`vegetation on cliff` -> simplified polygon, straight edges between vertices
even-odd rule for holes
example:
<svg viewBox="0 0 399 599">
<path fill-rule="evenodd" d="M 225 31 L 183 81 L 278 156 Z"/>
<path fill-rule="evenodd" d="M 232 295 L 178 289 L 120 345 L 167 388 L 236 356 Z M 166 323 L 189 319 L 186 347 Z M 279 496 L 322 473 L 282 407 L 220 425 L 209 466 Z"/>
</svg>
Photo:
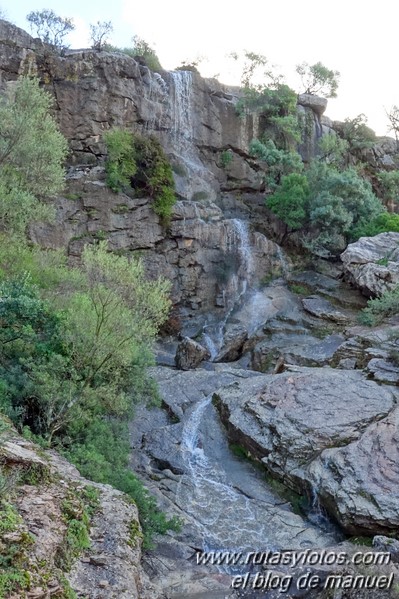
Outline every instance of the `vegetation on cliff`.
<svg viewBox="0 0 399 599">
<path fill-rule="evenodd" d="M 172 168 L 166 157 L 161 145 L 156 138 L 140 136 L 129 131 L 118 128 L 114 128 L 105 133 L 104 138 L 107 146 L 108 154 L 106 163 L 107 183 L 110 188 L 116 192 L 124 190 L 132 192 L 136 194 L 141 193 L 151 198 L 154 212 L 160 216 L 162 222 L 167 225 L 171 217 L 173 205 L 176 201 Z"/>
<path fill-rule="evenodd" d="M 100 482 L 110 483 L 129 494 L 139 507 L 147 547 L 151 546 L 152 534 L 178 526 L 175 520 L 169 520 L 158 509 L 155 501 L 129 469 L 129 448 L 127 424 L 135 403 L 144 399 L 157 400 L 156 388 L 146 376 L 146 366 L 153 364 L 152 343 L 170 311 L 169 283 L 163 279 L 147 280 L 140 259 L 129 258 L 109 253 L 106 241 L 85 247 L 80 266 L 69 267 L 62 252 L 42 250 L 28 242 L 26 233 L 31 222 L 49 215 L 48 199 L 62 189 L 64 184 L 63 166 L 67 145 L 50 114 L 51 101 L 35 79 L 21 78 L 0 101 L 0 122 L 0 296 L 0 409 L 26 437 L 32 438 L 47 447 L 55 447 L 69 457 L 87 477 Z"/>
</svg>

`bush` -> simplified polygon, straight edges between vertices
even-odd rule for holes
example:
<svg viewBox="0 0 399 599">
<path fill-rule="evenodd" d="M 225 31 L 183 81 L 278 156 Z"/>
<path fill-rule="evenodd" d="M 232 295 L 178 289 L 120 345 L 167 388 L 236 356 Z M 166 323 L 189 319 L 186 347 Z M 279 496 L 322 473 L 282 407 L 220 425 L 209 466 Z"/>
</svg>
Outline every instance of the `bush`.
<svg viewBox="0 0 399 599">
<path fill-rule="evenodd" d="M 158 72 L 162 70 L 162 66 L 156 53 L 145 40 L 141 38 L 136 35 L 132 39 L 134 45 L 130 55 L 133 57 L 139 57 L 143 59 L 146 65 L 150 70 Z"/>
<path fill-rule="evenodd" d="M 296 173 L 292 173 L 283 177 L 279 188 L 271 196 L 266 199 L 266 206 L 289 227 L 294 230 L 302 228 L 306 221 L 307 215 L 309 196 L 309 185 L 306 176 Z"/>
<path fill-rule="evenodd" d="M 112 129 L 104 135 L 107 146 L 108 154 L 106 163 L 107 183 L 113 191 L 118 192 L 130 186 L 138 192 L 142 192 L 152 198 L 154 212 L 160 216 L 164 224 L 168 224 L 176 200 L 172 168 L 158 140 L 153 137 L 145 137 L 119 129 Z"/>
<path fill-rule="evenodd" d="M 387 291 L 381 295 L 381 297 L 369 300 L 367 306 L 361 312 L 359 318 L 360 322 L 370 326 L 374 326 L 380 323 L 385 318 L 395 315 L 399 313 L 399 286 L 390 291 Z"/>
<path fill-rule="evenodd" d="M 126 130 L 114 128 L 104 134 L 104 139 L 106 143 L 108 153 L 105 167 L 107 176 L 106 181 L 108 186 L 115 192 L 119 192 L 131 185 L 131 179 L 137 171 L 135 159 L 134 139 L 133 134 Z"/>
<path fill-rule="evenodd" d="M 360 225 L 354 228 L 352 232 L 352 239 L 355 241 L 361 237 L 374 236 L 383 232 L 399 232 L 399 215 L 394 213 L 382 212 L 381 214 L 374 218 L 369 222 L 365 221 Z"/>
<path fill-rule="evenodd" d="M 50 212 L 41 201 L 44 197 L 53 195 L 62 190 L 64 183 L 64 171 L 62 165 L 67 153 L 67 143 L 59 131 L 55 121 L 51 116 L 52 100 L 49 94 L 40 89 L 38 80 L 25 77 L 18 80 L 15 86 L 10 86 L 6 95 L 0 98 L 0 226 L 10 234 L 23 234 L 28 223 L 34 220 L 44 218 Z"/>
</svg>

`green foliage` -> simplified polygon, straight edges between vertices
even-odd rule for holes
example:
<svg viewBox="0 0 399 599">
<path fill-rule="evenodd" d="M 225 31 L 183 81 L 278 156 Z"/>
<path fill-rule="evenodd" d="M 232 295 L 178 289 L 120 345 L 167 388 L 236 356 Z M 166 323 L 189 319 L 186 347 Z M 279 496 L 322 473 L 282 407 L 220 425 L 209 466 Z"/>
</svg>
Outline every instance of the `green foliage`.
<svg viewBox="0 0 399 599">
<path fill-rule="evenodd" d="M 64 43 L 64 38 L 75 29 L 72 19 L 58 16 L 53 10 L 48 9 L 44 9 L 40 11 L 32 11 L 25 17 L 30 24 L 31 28 L 42 41 L 59 50 L 67 48 Z"/>
<path fill-rule="evenodd" d="M 144 549 L 153 547 L 152 540 L 154 534 L 161 534 L 169 530 L 179 530 L 179 521 L 175 518 L 169 519 L 158 508 L 155 499 L 132 472 L 129 466 L 129 456 L 130 452 L 129 439 L 129 433 L 127 423 L 116 419 L 101 420 L 95 419 L 84 425 L 78 424 L 80 432 L 74 435 L 78 442 L 71 445 L 66 455 L 79 469 L 81 474 L 97 482 L 110 484 L 124 492 L 137 504 L 140 520 L 144 534 Z"/>
<path fill-rule="evenodd" d="M 131 182 L 131 178 L 136 173 L 137 169 L 135 159 L 134 138 L 132 133 L 126 130 L 118 128 L 113 128 L 105 133 L 104 137 L 107 147 L 107 159 L 106 164 L 107 184 L 114 192 L 118 192 L 129 186 Z"/>
<path fill-rule="evenodd" d="M 394 213 L 382 212 L 382 213 L 368 221 L 364 219 L 361 225 L 355 227 L 352 232 L 353 239 L 355 240 L 361 237 L 373 236 L 383 232 L 387 232 L 391 231 L 395 232 L 399 232 L 399 215 Z"/>
<path fill-rule="evenodd" d="M 268 197 L 266 201 L 267 207 L 292 229 L 297 230 L 303 227 L 306 221 L 309 198 L 309 185 L 306 176 L 298 173 L 292 173 L 282 177 L 281 184 L 274 194 Z"/>
<path fill-rule="evenodd" d="M 382 171 L 377 174 L 378 181 L 379 181 L 382 193 L 383 200 L 387 202 L 394 202 L 399 203 L 399 170 L 395 170 L 393 171 Z"/>
<path fill-rule="evenodd" d="M 296 66 L 296 72 L 300 75 L 303 88 L 303 93 L 315 95 L 320 94 L 328 98 L 336 98 L 340 73 L 337 71 L 331 70 L 326 67 L 320 62 L 310 65 L 304 62 Z"/>
<path fill-rule="evenodd" d="M 169 222 L 176 199 L 172 169 L 159 141 L 153 137 L 144 137 L 136 135 L 134 143 L 136 155 L 137 171 L 136 175 L 132 178 L 132 186 L 136 189 L 142 191 L 147 194 L 153 199 L 153 208 L 156 214 L 160 216 L 162 221 L 166 224 Z"/>
<path fill-rule="evenodd" d="M 295 92 L 285 84 L 281 83 L 277 83 L 274 87 L 248 87 L 243 89 L 243 96 L 237 104 L 236 109 L 239 115 L 254 113 L 260 114 L 263 129 L 267 131 L 269 138 L 274 140 L 277 146 L 287 150 L 293 147 L 300 139 L 301 129 L 296 108 L 297 102 L 297 96 Z"/>
<path fill-rule="evenodd" d="M 55 120 L 50 116 L 52 101 L 49 95 L 39 88 L 38 79 L 22 78 L 14 86 L 9 86 L 6 94 L 0 98 L 0 227 L 12 234 L 22 234 L 30 221 L 40 219 L 49 214 L 49 210 L 39 201 L 42 197 L 54 195 L 62 189 L 64 182 L 64 172 L 62 166 L 67 150 L 67 143 L 58 130 Z"/>
<path fill-rule="evenodd" d="M 113 26 L 111 21 L 102 21 L 104 22 L 97 21 L 96 24 L 90 24 L 90 35 L 91 47 L 96 50 L 102 50 L 106 48 L 108 41 L 108 37 L 113 31 Z"/>
<path fill-rule="evenodd" d="M 376 140 L 375 132 L 367 126 L 367 118 L 364 114 L 360 114 L 353 119 L 347 118 L 341 125 L 339 133 L 343 139 L 347 141 L 349 146 L 350 151 L 366 149 L 372 147 Z"/>
<path fill-rule="evenodd" d="M 337 135 L 323 135 L 318 142 L 318 159 L 323 162 L 337 169 L 341 169 L 346 165 L 349 151 L 349 144 L 347 140 L 343 139 Z"/>
<path fill-rule="evenodd" d="M 231 150 L 225 150 L 221 153 L 220 158 L 220 163 L 222 168 L 227 168 L 230 163 L 231 163 L 233 159 L 233 155 Z"/>
<path fill-rule="evenodd" d="M 303 169 L 303 162 L 298 152 L 278 149 L 272 140 L 268 140 L 262 141 L 255 139 L 250 143 L 250 154 L 266 164 L 265 182 L 270 189 L 276 189 L 281 182 L 284 176 L 294 173 L 300 173 Z"/>
<path fill-rule="evenodd" d="M 366 307 L 362 311 L 359 317 L 360 322 L 373 327 L 383 321 L 383 319 L 399 313 L 399 287 L 397 287 L 392 290 L 387 291 L 381 295 L 381 297 L 369 300 Z"/>
<path fill-rule="evenodd" d="M 294 283 L 289 285 L 289 288 L 292 293 L 303 296 L 309 295 L 310 291 L 308 287 L 304 285 L 300 284 L 294 284 Z"/>
<path fill-rule="evenodd" d="M 143 39 L 136 35 L 132 39 L 134 45 L 132 51 L 131 56 L 135 57 L 139 57 L 143 59 L 146 65 L 150 70 L 155 71 L 161 71 L 162 69 L 159 59 L 154 49 Z"/>
<path fill-rule="evenodd" d="M 158 140 L 153 137 L 145 137 L 120 129 L 112 129 L 104 135 L 107 146 L 108 154 L 106 163 L 107 183 L 112 190 L 118 192 L 131 185 L 137 192 L 142 192 L 153 199 L 153 209 L 161 218 L 165 225 L 169 223 L 173 207 L 176 201 L 172 168 Z"/>
</svg>

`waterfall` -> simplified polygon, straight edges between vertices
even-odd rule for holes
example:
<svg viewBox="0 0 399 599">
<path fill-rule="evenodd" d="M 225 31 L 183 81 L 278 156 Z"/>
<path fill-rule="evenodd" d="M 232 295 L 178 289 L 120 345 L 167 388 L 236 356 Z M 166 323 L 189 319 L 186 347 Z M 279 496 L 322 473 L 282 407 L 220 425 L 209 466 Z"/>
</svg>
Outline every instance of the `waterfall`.
<svg viewBox="0 0 399 599">
<path fill-rule="evenodd" d="M 276 253 L 279 261 L 282 273 L 284 279 L 287 279 L 289 275 L 290 269 L 289 265 L 282 249 L 278 244 L 277 246 Z"/>
<path fill-rule="evenodd" d="M 240 306 L 242 298 L 250 288 L 251 278 L 254 272 L 254 265 L 248 224 L 244 221 L 237 219 L 232 219 L 226 236 L 227 240 L 226 254 L 227 258 L 237 252 L 238 258 L 238 262 L 234 272 L 230 274 L 226 287 L 230 293 L 230 297 L 227 301 L 227 309 L 223 319 L 215 324 L 209 324 L 204 327 L 203 336 L 203 343 L 207 348 L 211 355 L 211 360 L 215 359 L 223 346 L 224 334 L 227 322 L 234 311 Z M 223 295 L 227 297 L 229 295 L 224 288 Z"/>
<path fill-rule="evenodd" d="M 189 414 L 184 423 L 181 446 L 183 459 L 189 473 L 188 480 L 184 475 L 180 480 L 176 495 L 178 505 L 185 506 L 188 512 L 195 506 L 196 526 L 203 540 L 203 549 L 237 549 L 241 547 L 249 549 L 269 543 L 268 538 L 269 532 L 268 519 L 265 515 L 263 505 L 258 506 L 251 498 L 237 489 L 227 472 L 231 470 L 236 474 L 243 472 L 248 476 L 247 465 L 242 463 L 230 454 L 226 438 L 211 402 L 212 394 L 197 403 Z M 209 443 L 209 429 L 213 431 L 218 441 Z M 235 527 L 231 526 L 231 517 L 238 518 L 239 525 Z M 254 479 L 249 475 L 251 482 L 256 484 Z"/>
<path fill-rule="evenodd" d="M 192 73 L 189 71 L 173 71 L 171 74 L 174 84 L 174 92 L 172 95 L 172 117 L 173 121 L 172 128 L 172 135 L 178 152 L 183 155 L 188 151 L 190 159 L 193 155 L 193 138 L 194 136 L 192 118 Z"/>
</svg>

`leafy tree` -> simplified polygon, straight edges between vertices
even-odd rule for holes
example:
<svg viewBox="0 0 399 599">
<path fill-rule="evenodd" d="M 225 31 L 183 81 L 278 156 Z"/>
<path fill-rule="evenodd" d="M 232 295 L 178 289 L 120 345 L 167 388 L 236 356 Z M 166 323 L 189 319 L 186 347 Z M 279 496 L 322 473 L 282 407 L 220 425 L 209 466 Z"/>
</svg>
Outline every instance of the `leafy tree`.
<svg viewBox="0 0 399 599">
<path fill-rule="evenodd" d="M 398 169 L 393 171 L 382 171 L 377 174 L 377 178 L 380 184 L 383 197 L 384 201 L 388 202 L 392 202 L 399 203 L 399 173 Z"/>
<path fill-rule="evenodd" d="M 290 229 L 295 230 L 301 229 L 306 222 L 308 212 L 309 190 L 309 185 L 306 176 L 296 173 L 292 173 L 282 178 L 281 184 L 274 194 L 268 197 L 266 201 L 267 207 L 287 225 Z"/>
<path fill-rule="evenodd" d="M 372 146 L 376 139 L 376 136 L 373 130 L 367 126 L 367 117 L 363 114 L 359 114 L 354 119 L 346 118 L 345 121 L 340 125 L 339 133 L 342 138 L 348 142 L 350 151 L 366 149 Z"/>
<path fill-rule="evenodd" d="M 386 111 L 386 113 L 389 123 L 389 127 L 388 132 L 393 132 L 398 145 L 399 143 L 399 107 L 395 105 L 388 111 Z"/>
<path fill-rule="evenodd" d="M 318 159 L 335 168 L 343 168 L 347 163 L 348 159 L 349 145 L 348 141 L 334 134 L 330 134 L 328 135 L 323 135 L 318 142 Z"/>
<path fill-rule="evenodd" d="M 320 61 L 310 66 L 306 61 L 296 66 L 296 72 L 300 75 L 304 93 L 315 95 L 320 94 L 328 98 L 333 98 L 337 96 L 337 91 L 339 83 L 340 72 L 326 68 Z"/>
<path fill-rule="evenodd" d="M 282 181 L 283 177 L 291 173 L 300 173 L 303 169 L 303 163 L 301 157 L 297 152 L 278 149 L 273 141 L 269 139 L 262 142 L 254 138 L 250 145 L 250 154 L 266 164 L 265 182 L 270 189 L 275 189 Z"/>
<path fill-rule="evenodd" d="M 74 361 L 81 374 L 83 386 L 94 385 L 103 381 L 120 383 L 126 377 L 130 365 L 137 361 L 150 348 L 160 326 L 166 319 L 170 305 L 168 298 L 169 284 L 164 280 L 146 281 L 142 261 L 130 261 L 122 256 L 117 256 L 107 251 L 106 242 L 100 242 L 99 246 L 86 246 L 82 256 L 82 270 L 85 280 L 84 290 L 73 295 L 68 302 L 67 311 L 68 326 L 67 341 L 70 345 Z"/>
<path fill-rule="evenodd" d="M 90 35 L 91 47 L 96 50 L 104 50 L 108 43 L 108 39 L 109 35 L 113 32 L 113 26 L 111 21 L 102 21 L 104 22 L 97 21 L 96 24 L 90 24 Z"/>
<path fill-rule="evenodd" d="M 72 18 L 62 17 L 58 16 L 52 9 L 44 9 L 40 11 L 32 11 L 25 17 L 30 24 L 31 30 L 35 30 L 38 37 L 55 49 L 63 49 L 67 47 L 64 43 L 64 38 L 75 29 Z"/>
<path fill-rule="evenodd" d="M 39 87 L 38 79 L 22 78 L 14 85 L 9 87 L 6 93 L 0 100 L 0 227 L 10 233 L 23 233 L 28 223 L 32 220 L 44 217 L 48 212 L 40 200 L 45 197 L 53 195 L 60 191 L 64 184 L 64 172 L 62 165 L 67 153 L 67 143 L 59 131 L 55 121 L 50 114 L 52 103 L 51 97 Z"/>
<path fill-rule="evenodd" d="M 162 69 L 159 59 L 154 49 L 143 39 L 136 35 L 132 39 L 134 45 L 133 48 L 133 52 L 132 56 L 137 57 L 141 57 L 144 61 L 146 65 L 150 70 L 155 71 L 161 71 Z"/>
</svg>

